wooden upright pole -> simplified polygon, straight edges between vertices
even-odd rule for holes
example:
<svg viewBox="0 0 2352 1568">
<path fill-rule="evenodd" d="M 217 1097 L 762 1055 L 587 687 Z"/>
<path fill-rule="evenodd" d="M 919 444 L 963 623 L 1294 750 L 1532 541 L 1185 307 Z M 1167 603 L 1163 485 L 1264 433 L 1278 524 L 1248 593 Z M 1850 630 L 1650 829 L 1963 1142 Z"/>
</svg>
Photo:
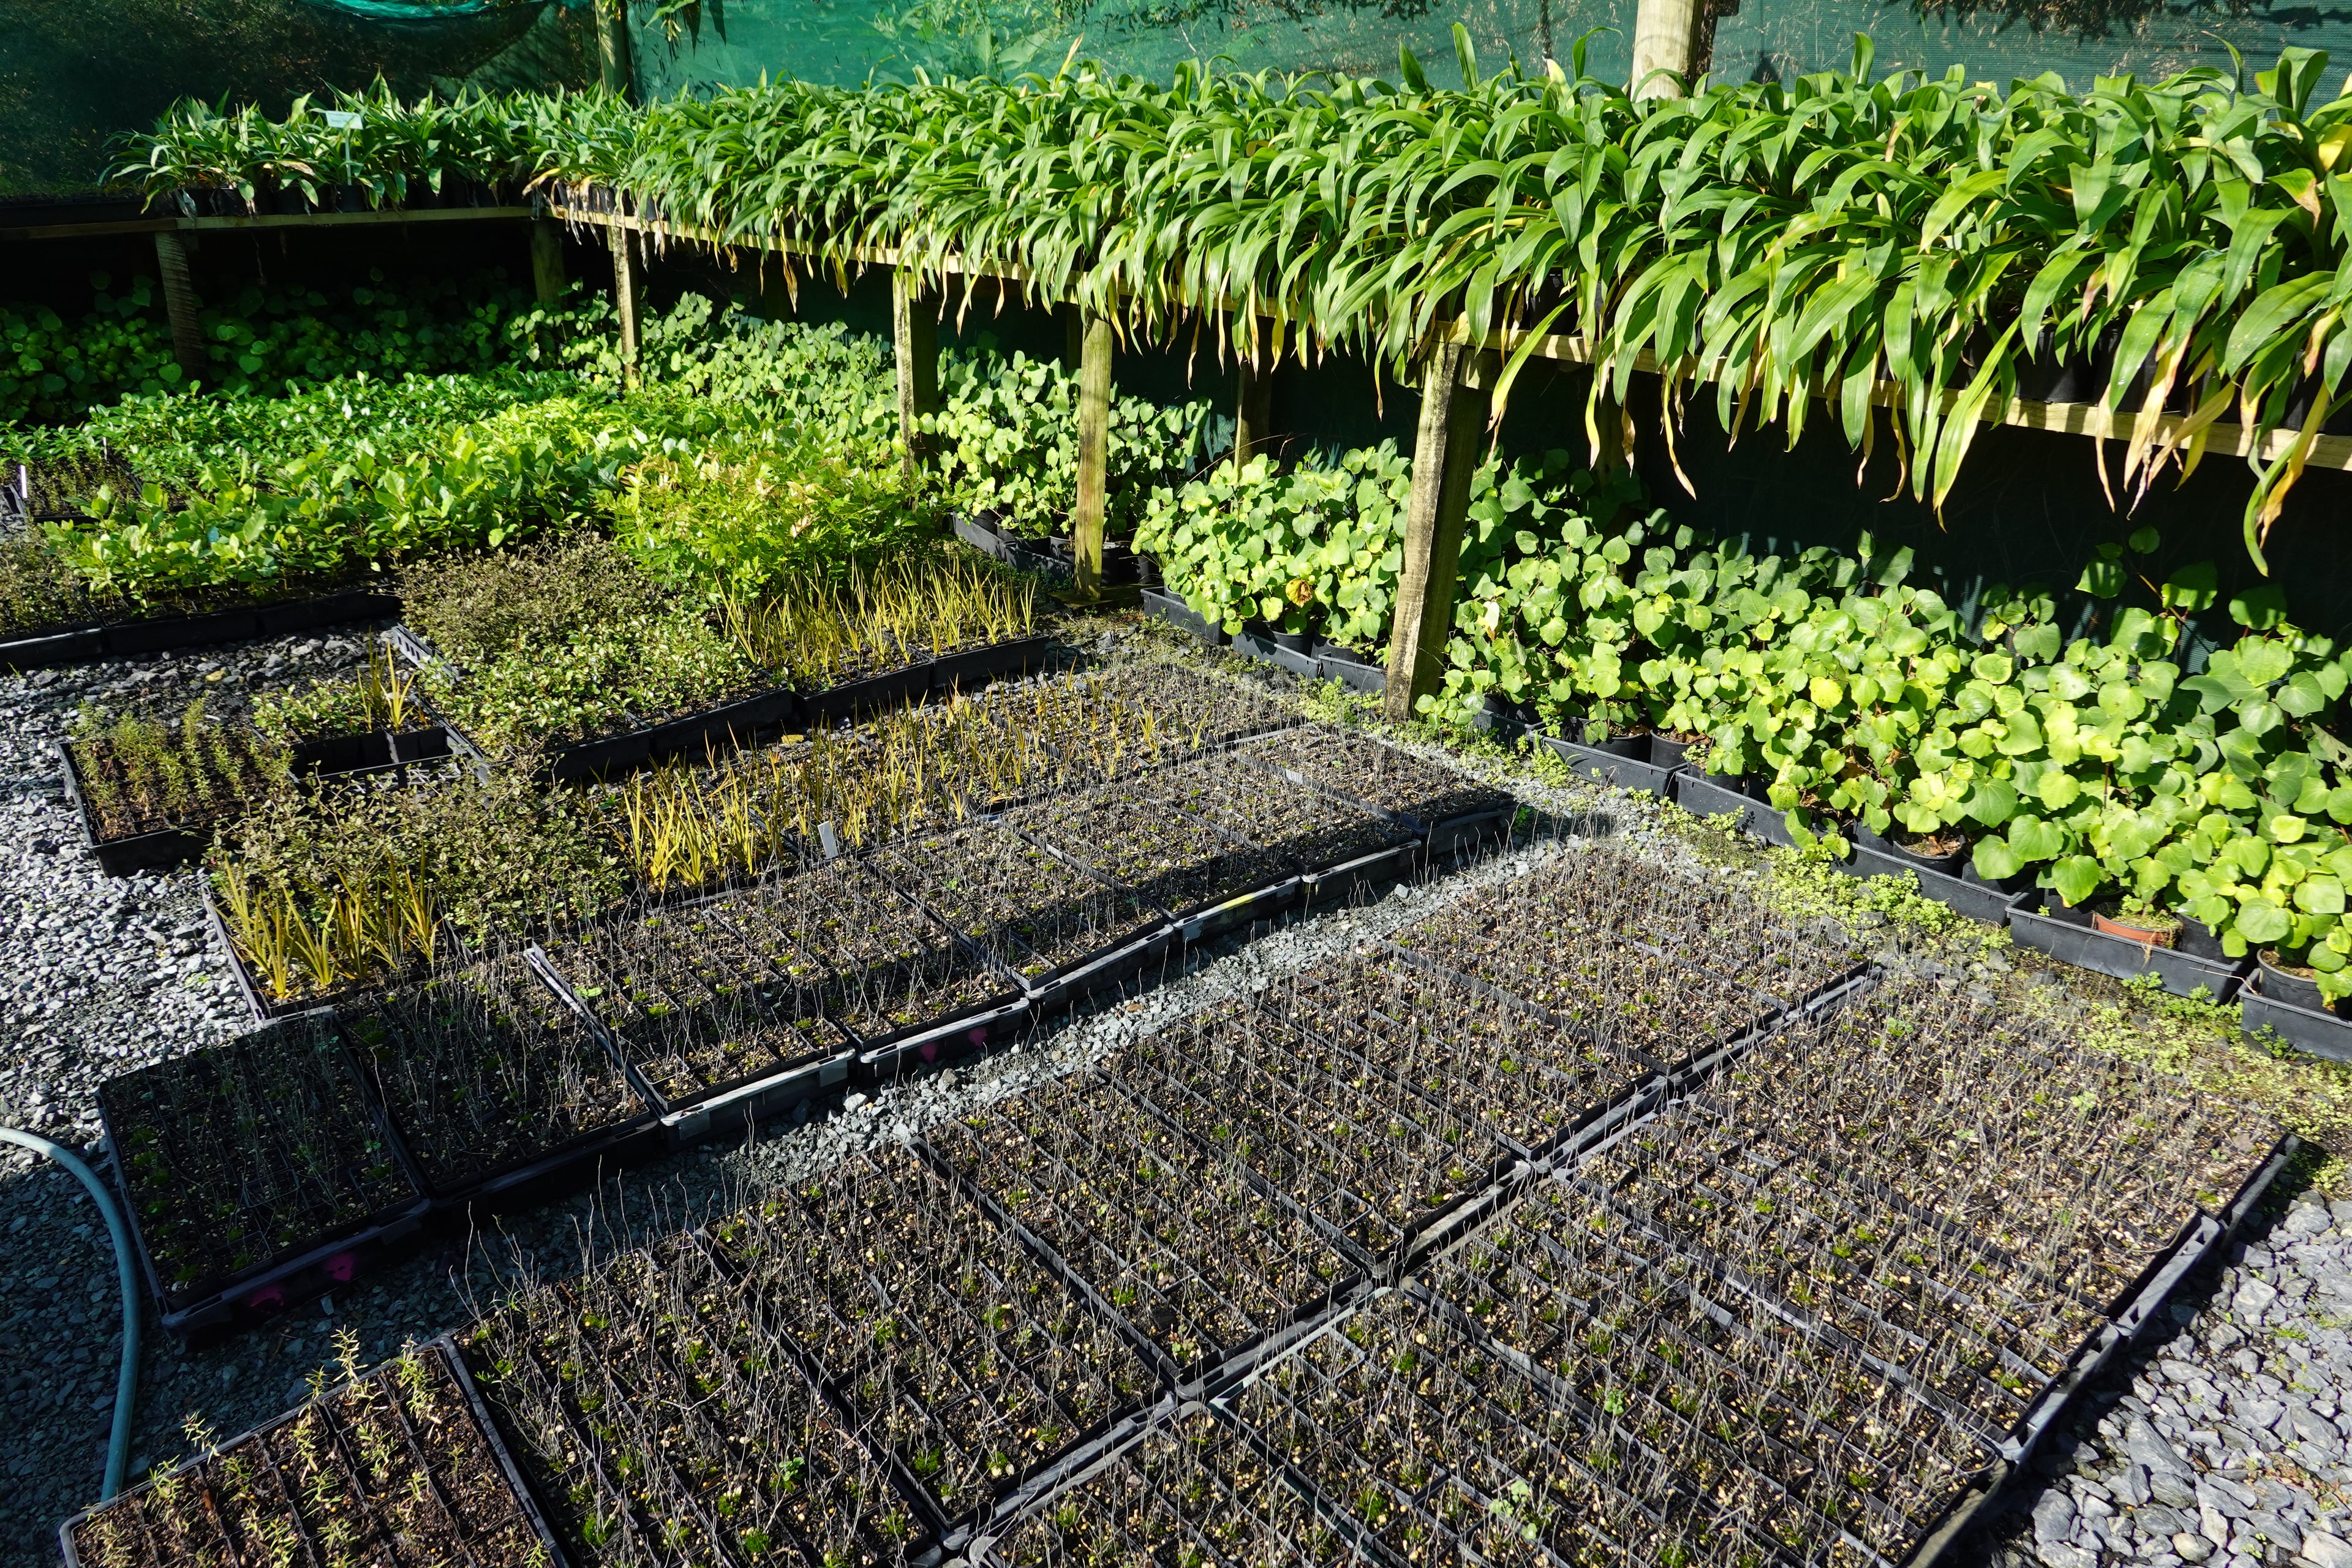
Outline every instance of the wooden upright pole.
<svg viewBox="0 0 2352 1568">
<path fill-rule="evenodd" d="M 187 380 L 198 378 L 207 365 L 199 321 L 199 307 L 191 279 L 185 246 L 179 233 L 166 230 L 153 235 L 158 268 L 173 342 L 174 359 Z"/>
<path fill-rule="evenodd" d="M 636 287 L 631 254 L 630 230 L 616 226 L 606 230 L 613 260 L 615 303 L 618 315 L 621 354 L 625 384 L 633 387 L 638 384 L 639 336 Z"/>
<path fill-rule="evenodd" d="M 1076 593 L 1083 599 L 1097 595 L 1102 580 L 1107 490 L 1108 438 L 1112 380 L 1112 331 L 1108 319 L 1089 315 L 1085 321 L 1080 368 L 1076 502 L 1074 527 Z"/>
<path fill-rule="evenodd" d="M 1272 439 L 1271 409 L 1273 374 L 1270 364 L 1261 368 L 1258 354 L 1245 354 L 1241 357 L 1233 458 L 1234 477 L 1237 481 L 1248 458 L 1265 447 Z"/>
<path fill-rule="evenodd" d="M 1396 599 L 1382 715 L 1394 721 L 1412 718 L 1419 697 L 1435 692 L 1443 683 L 1444 652 L 1451 635 L 1457 584 L 1457 571 L 1471 479 L 1486 414 L 1486 398 L 1469 384 L 1475 354 L 1468 346 L 1449 342 L 1438 345 L 1424 369 L 1402 562 Z"/>
<path fill-rule="evenodd" d="M 554 220 L 546 217 L 532 220 L 530 226 L 530 257 L 536 300 L 543 306 L 559 302 L 564 288 L 565 280 L 561 229 Z"/>
<path fill-rule="evenodd" d="M 921 431 L 921 418 L 939 409 L 937 315 L 933 301 L 918 292 L 905 268 L 892 269 L 892 306 L 897 391 L 900 433 L 906 470 L 910 477 L 929 455 L 929 439 Z"/>
<path fill-rule="evenodd" d="M 1662 71 L 1688 82 L 1697 63 L 1701 29 L 1705 23 L 1706 0 L 1638 0 L 1633 51 L 1632 90 L 1636 99 L 1680 97 L 1685 89 Z"/>
</svg>

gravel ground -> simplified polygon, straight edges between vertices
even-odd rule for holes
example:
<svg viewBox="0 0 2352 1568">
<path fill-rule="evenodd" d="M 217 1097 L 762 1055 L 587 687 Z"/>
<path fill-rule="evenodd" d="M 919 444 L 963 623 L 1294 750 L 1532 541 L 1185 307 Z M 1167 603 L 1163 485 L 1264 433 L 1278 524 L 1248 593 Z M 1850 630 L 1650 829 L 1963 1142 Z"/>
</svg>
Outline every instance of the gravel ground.
<svg viewBox="0 0 2352 1568">
<path fill-rule="evenodd" d="M 1085 1065 L 1182 1016 L 1370 939 L 1586 835 L 1632 845 L 1661 862 L 1746 876 L 1700 855 L 1652 802 L 1580 784 L 1547 784 L 1516 773 L 1509 781 L 1560 837 L 1381 900 L 1256 935 L 1229 937 L 1190 957 L 1188 973 L 1136 999 L 1114 1003 L 986 1060 L 873 1098 L 853 1095 L 834 1115 L 740 1149 L 695 1151 L 443 1245 L 260 1331 L 193 1352 L 152 1334 L 143 1354 L 133 1472 L 276 1415 L 331 1369 L 343 1334 L 367 1362 L 463 1322 L 501 1294 L 653 1234 L 693 1224 L 880 1141 L 899 1138 Z M 2335 1397 L 2352 1364 L 2352 1206 L 2296 1208 L 2269 1240 L 2243 1249 L 2173 1331 L 2057 1437 L 2029 1489 L 1960 1561 L 1998 1563 L 2306 1563 L 2352 1568 L 2337 1485 L 2351 1481 Z M 85 697 L 182 706 L 200 685 L 233 713 L 250 691 L 356 662 L 362 644 L 350 637 L 286 639 L 199 655 L 0 679 L 0 748 L 10 791 L 0 826 L 0 1121 L 79 1145 L 96 1137 L 99 1081 L 236 1033 L 246 1022 L 223 956 L 207 949 L 193 872 L 115 880 L 96 871 L 57 782 L 53 743 Z M 120 1312 L 104 1229 L 70 1176 L 14 1151 L 0 1158 L 0 1565 L 55 1563 L 57 1522 L 96 1498 L 109 1424 Z M 1941 972 L 1890 930 L 1881 962 Z M 1226 655 L 1219 667 L 1278 690 L 1293 681 Z M 1112 637 L 1098 651 L 1166 643 L 1152 632 Z M 2007 964 L 1989 953 L 1969 973 L 1992 984 Z M 1496 763 L 1473 759 L 1471 771 L 1502 776 Z"/>
</svg>

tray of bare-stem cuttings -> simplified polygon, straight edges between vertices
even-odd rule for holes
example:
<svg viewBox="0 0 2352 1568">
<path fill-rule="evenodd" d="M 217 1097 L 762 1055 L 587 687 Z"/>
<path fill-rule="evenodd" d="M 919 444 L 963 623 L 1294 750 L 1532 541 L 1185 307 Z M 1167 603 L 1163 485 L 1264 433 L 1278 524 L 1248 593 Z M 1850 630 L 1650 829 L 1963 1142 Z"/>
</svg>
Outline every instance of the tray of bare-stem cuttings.
<svg viewBox="0 0 2352 1568">
<path fill-rule="evenodd" d="M 846 1082 L 855 1053 L 823 1017 L 823 987 L 813 975 L 781 973 L 736 927 L 713 900 L 667 908 L 656 907 L 550 940 L 543 960 L 558 988 L 595 1025 L 655 1108 L 669 1144 L 677 1147 L 711 1135 L 745 1133 L 760 1120 L 788 1111 L 805 1115 L 815 1098 Z"/>
<path fill-rule="evenodd" d="M 990 1214 L 1018 1231 L 1053 1268 L 1082 1291 L 1171 1388 L 1181 1388 L 1281 1346 L 1286 1331 L 1363 1284 L 1364 1271 L 1239 1161 L 1178 1131 L 1097 1075 L 1043 1087 L 931 1131 L 926 1146 L 940 1166 L 966 1183 Z"/>
<path fill-rule="evenodd" d="M 1432 763 L 1357 731 L 1319 724 L 1304 726 L 1249 741 L 1239 748 L 1241 754 L 1274 773 L 1355 805 L 1381 813 L 1422 837 L 1431 856 L 1456 852 L 1486 841 L 1507 839 L 1518 809 L 1516 800 L 1506 791 Z"/>
<path fill-rule="evenodd" d="M 1116 778 L 1233 741 L 1293 727 L 1300 717 L 1264 694 L 1175 666 L 1139 663 L 1108 666 L 991 695 L 981 712 L 988 721 L 1034 737 L 1057 759 L 1068 784 L 1085 784 Z"/>
<path fill-rule="evenodd" d="M 938 1067 L 1006 1040 L 1028 1026 L 1029 1003 L 1017 976 L 929 915 L 859 858 L 846 855 L 700 905 L 727 924 L 773 974 L 816 991 L 825 1020 L 840 1030 L 856 1057 L 851 1079 L 867 1084 Z"/>
<path fill-rule="evenodd" d="M 919 1510 L 950 1550 L 1004 1499 L 1154 1401 L 1163 1390 L 1151 1364 L 1010 1226 L 908 1149 L 895 1146 L 858 1158 L 709 1228 L 711 1245 L 740 1294 L 805 1357 L 851 1427 L 887 1454 L 895 1473 L 918 1493 Z"/>
<path fill-rule="evenodd" d="M 182 1337 L 212 1338 L 275 1316 L 295 1303 L 331 1290 L 398 1256 L 419 1237 L 427 1198 L 405 1150 L 370 1102 L 330 1016 L 310 1013 L 107 1081 L 100 1089 L 100 1109 L 118 1185 L 125 1194 L 145 1274 L 164 1329 Z"/>
<path fill-rule="evenodd" d="M 871 867 L 934 918 L 1019 979 L 1034 1013 L 1042 1016 L 1069 1003 L 1158 975 L 1169 961 L 1177 932 L 1165 914 L 1130 891 L 1105 884 L 996 823 L 978 821 L 879 847 L 870 857 Z"/>
<path fill-rule="evenodd" d="M 58 1537 L 67 1568 L 206 1568 L 224 1563 L 394 1563 L 536 1564 L 563 1568 L 565 1552 L 525 1488 L 504 1442 L 490 1424 L 454 1348 L 446 1337 L 416 1346 L 362 1375 L 355 1363 L 356 1342 L 344 1342 L 344 1364 L 352 1379 L 290 1411 L 65 1521 Z"/>
<path fill-rule="evenodd" d="M 458 1223 L 477 1205 L 508 1205 L 595 1179 L 597 1173 L 658 1153 L 665 1145 L 653 1106 L 602 1037 L 541 976 L 528 950 L 500 949 L 443 963 L 423 978 L 343 1008 L 341 1025 L 368 1080 L 414 1157 L 437 1210 Z"/>
<path fill-rule="evenodd" d="M 1387 816 L 1360 807 L 1267 772 L 1225 747 L 1138 775 L 1135 787 L 1244 841 L 1286 857 L 1300 874 L 1303 901 L 1319 904 L 1344 902 L 1352 896 L 1412 878 L 1423 863 L 1424 852 L 1421 837 Z"/>
<path fill-rule="evenodd" d="M 1296 904 L 1302 885 L 1296 862 L 1280 851 L 1261 847 L 1197 815 L 1175 810 L 1134 777 L 1008 813 L 1003 823 L 1069 865 L 1165 912 L 1188 943 L 1278 917 Z"/>
</svg>

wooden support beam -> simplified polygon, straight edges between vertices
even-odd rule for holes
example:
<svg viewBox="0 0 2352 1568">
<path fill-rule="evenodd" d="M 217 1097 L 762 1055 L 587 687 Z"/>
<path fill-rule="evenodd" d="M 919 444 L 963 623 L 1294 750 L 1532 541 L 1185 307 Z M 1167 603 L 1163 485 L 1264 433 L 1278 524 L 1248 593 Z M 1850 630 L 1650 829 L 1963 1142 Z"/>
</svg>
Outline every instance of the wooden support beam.
<svg viewBox="0 0 2352 1568">
<path fill-rule="evenodd" d="M 563 261 L 562 230 L 552 219 L 541 218 L 533 221 L 530 226 L 530 258 L 536 300 L 541 305 L 551 305 L 560 301 L 566 281 Z"/>
<path fill-rule="evenodd" d="M 1450 638 L 1457 584 L 1457 571 L 1471 479 L 1486 419 L 1488 397 L 1471 385 L 1476 353 L 1468 345 L 1449 342 L 1440 343 L 1425 364 L 1422 384 L 1422 401 L 1383 704 L 1383 717 L 1399 722 L 1413 716 L 1416 700 L 1442 687 L 1444 651 Z"/>
<path fill-rule="evenodd" d="M 1270 363 L 1262 367 L 1256 355 L 1244 355 L 1240 362 L 1233 462 L 1236 481 L 1249 458 L 1266 448 L 1272 441 L 1272 395 L 1273 373 Z"/>
<path fill-rule="evenodd" d="M 636 284 L 632 258 L 632 237 L 629 231 L 618 228 L 607 231 L 614 268 L 614 298 L 619 324 L 620 348 L 625 384 L 634 388 L 638 379 L 639 335 Z"/>
<path fill-rule="evenodd" d="M 910 477 L 929 457 L 931 443 L 919 427 L 923 416 L 936 413 L 940 407 L 936 300 L 917 291 L 903 268 L 892 269 L 892 316 L 899 429 L 906 470 Z"/>
<path fill-rule="evenodd" d="M 185 377 L 193 380 L 201 376 L 207 363 L 198 320 L 199 306 L 192 283 L 185 243 L 177 232 L 157 232 L 153 237 L 159 272 L 173 347 L 173 357 Z"/>
<path fill-rule="evenodd" d="M 1084 325 L 1079 384 L 1077 480 L 1074 538 L 1077 597 L 1087 600 L 1098 595 L 1102 580 L 1107 490 L 1108 439 L 1112 383 L 1112 327 L 1108 318 L 1089 315 Z"/>
</svg>

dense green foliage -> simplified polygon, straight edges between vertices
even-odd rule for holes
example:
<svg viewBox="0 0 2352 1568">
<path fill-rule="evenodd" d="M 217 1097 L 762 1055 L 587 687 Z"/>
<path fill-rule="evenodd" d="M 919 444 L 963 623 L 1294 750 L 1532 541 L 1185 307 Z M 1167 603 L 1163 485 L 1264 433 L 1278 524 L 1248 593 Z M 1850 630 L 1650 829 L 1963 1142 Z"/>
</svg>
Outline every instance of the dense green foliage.
<svg viewBox="0 0 2352 1568">
<path fill-rule="evenodd" d="M 1690 738 L 1708 771 L 1765 781 L 1771 801 L 1809 834 L 1862 826 L 1897 837 L 1970 839 L 1976 869 L 1995 880 L 2027 873 L 2071 904 L 2116 895 L 2180 910 L 2215 927 L 2231 951 L 2273 947 L 2305 955 L 2330 990 L 2352 994 L 2352 929 L 2342 923 L 2344 880 L 2352 875 L 2352 755 L 2338 738 L 2352 656 L 2285 623 L 2275 589 L 2218 604 L 2211 564 L 2189 567 L 2122 602 L 2154 533 L 2107 549 L 2079 588 L 2116 603 L 2087 635 L 2067 637 L 2047 591 L 1995 589 L 1972 624 L 1909 576 L 1909 552 L 1759 555 L 1653 514 L 1602 527 L 1638 497 L 1595 482 L 1559 452 L 1480 468 L 1474 483 L 1444 689 L 1423 710 L 1461 721 L 1498 700 L 1573 740 L 1654 730 Z M 1233 627 L 1253 616 L 1375 647 L 1387 640 L 1409 463 L 1386 447 L 1349 453 L 1337 470 L 1278 475 L 1255 460 L 1237 483 L 1227 470 L 1159 504 L 1141 535 L 1195 609 Z M 2236 629 L 2193 672 L 2190 616 L 2225 608 Z"/>
<path fill-rule="evenodd" d="M 478 100 L 428 110 L 446 158 L 526 172 L 551 187 L 614 186 L 635 210 L 740 243 L 784 243 L 833 271 L 887 247 L 926 278 L 955 266 L 1016 275 L 1048 299 L 1076 299 L 1147 334 L 1189 334 L 1212 312 L 1245 338 L 1271 328 L 1407 363 L 1457 314 L 1477 333 L 1537 329 L 1582 333 L 1618 395 L 1644 355 L 1677 387 L 1712 382 L 1725 426 L 1780 417 L 1795 437 L 1816 398 L 1829 398 L 1850 440 L 1874 440 L 1873 388 L 1897 387 L 1894 428 L 1916 493 L 1942 500 L 1985 410 L 2017 392 L 2021 372 L 2092 354 L 2120 333 L 2105 399 L 2137 415 L 2179 402 L 2198 431 L 2225 413 L 2298 438 L 2258 468 L 2245 527 L 2256 552 L 2323 420 L 2352 395 L 2350 175 L 2334 173 L 2352 136 L 2352 98 L 2317 98 L 2326 56 L 2290 47 L 2250 88 L 2204 68 L 2150 84 L 2116 77 L 2071 93 L 2053 76 L 1998 85 L 1901 72 L 1873 81 L 1865 39 L 1850 72 L 1710 86 L 1695 97 L 1640 101 L 1580 70 L 1482 75 L 1460 33 L 1462 89 L 1437 90 L 1407 57 L 1397 82 L 1182 73 L 1164 87 L 1081 67 L 1045 79 L 842 88 L 784 81 L 633 109 L 606 97 Z M 333 163 L 341 144 L 315 116 L 229 132 L 186 110 L 142 141 L 131 161 L 151 190 L 252 183 L 254 170 Z M 2167 455 L 2154 433 L 2144 422 L 2126 449 L 2126 479 L 2146 483 Z M 411 156 L 388 128 L 383 169 Z"/>
<path fill-rule="evenodd" d="M 394 381 L 404 375 L 484 372 L 501 364 L 536 360 L 554 346 L 548 332 L 560 320 L 533 307 L 530 293 L 494 271 L 401 293 L 385 288 L 379 271 L 336 297 L 299 287 L 247 288 L 233 299 L 206 302 L 197 316 L 208 367 L 191 383 L 176 362 L 159 293 L 147 278 L 131 278 L 118 293 L 109 274 L 93 274 L 93 308 L 77 323 L 46 309 L 0 306 L 0 447 L 16 444 L 7 425 L 70 420 L 124 397 L 196 390 L 279 396 L 305 384 L 358 375 Z"/>
</svg>

